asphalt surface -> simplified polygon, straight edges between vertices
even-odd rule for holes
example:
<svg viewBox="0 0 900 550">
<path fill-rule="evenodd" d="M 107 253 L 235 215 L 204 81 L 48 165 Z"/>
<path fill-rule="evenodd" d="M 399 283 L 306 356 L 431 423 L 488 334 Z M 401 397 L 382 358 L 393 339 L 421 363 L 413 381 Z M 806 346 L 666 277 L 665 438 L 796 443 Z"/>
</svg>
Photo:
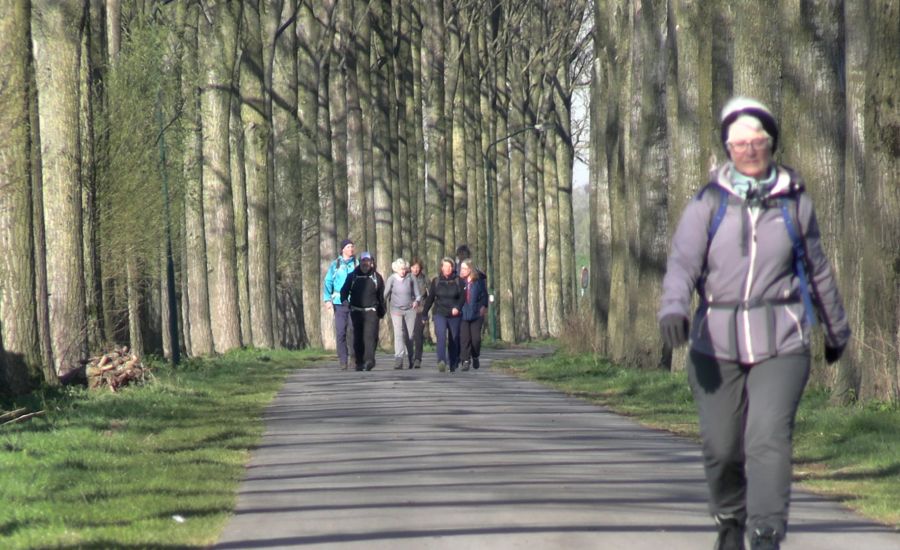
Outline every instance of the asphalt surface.
<svg viewBox="0 0 900 550">
<path fill-rule="evenodd" d="M 589 403 L 491 369 L 490 360 L 520 356 L 540 350 L 484 351 L 480 371 L 437 373 L 433 352 L 420 370 L 392 371 L 393 358 L 379 354 L 377 368 L 370 372 L 339 371 L 336 362 L 299 370 L 291 376 L 266 413 L 266 434 L 253 454 L 240 487 L 236 510 L 215 548 L 454 549 L 574 549 L 691 550 L 712 548 L 716 534 L 706 508 L 706 493 L 698 443 L 644 427 Z M 790 530 L 782 549 L 815 549 L 900 550 L 900 533 L 862 518 L 833 501 L 795 489 L 792 500 Z"/>
</svg>

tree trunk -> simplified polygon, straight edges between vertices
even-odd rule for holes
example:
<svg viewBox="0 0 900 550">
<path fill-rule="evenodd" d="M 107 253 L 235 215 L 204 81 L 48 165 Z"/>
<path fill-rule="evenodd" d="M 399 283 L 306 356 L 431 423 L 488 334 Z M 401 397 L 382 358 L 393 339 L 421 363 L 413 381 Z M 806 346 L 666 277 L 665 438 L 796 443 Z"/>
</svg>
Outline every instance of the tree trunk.
<svg viewBox="0 0 900 550">
<path fill-rule="evenodd" d="M 43 200 L 46 237 L 46 256 L 49 314 L 53 353 L 57 373 L 65 374 L 79 366 L 79 361 L 87 355 L 82 231 L 79 113 L 80 104 L 78 78 L 83 10 L 80 5 L 64 4 L 48 0 L 33 1 L 32 29 L 39 107 L 40 129 L 42 150 Z"/>
<path fill-rule="evenodd" d="M 448 196 L 446 141 L 446 131 L 444 75 L 444 23 L 442 1 L 428 3 L 423 27 L 424 39 L 422 51 L 422 68 L 424 95 L 427 176 L 426 187 L 425 224 L 422 228 L 426 239 L 426 248 L 425 259 L 426 265 L 438 267 L 439 260 L 447 253 L 445 238 L 446 212 L 445 207 Z"/>
<path fill-rule="evenodd" d="M 129 254 L 125 258 L 127 305 L 128 315 L 130 352 L 142 358 L 144 354 L 144 345 L 142 332 L 141 313 L 141 293 L 139 287 L 139 272 L 136 261 L 133 255 Z"/>
<path fill-rule="evenodd" d="M 335 36 L 331 42 L 332 46 L 330 54 L 331 61 L 328 84 L 329 122 L 331 127 L 330 144 L 333 169 L 334 204 L 336 242 L 351 235 L 348 214 L 348 193 L 349 189 L 348 170 L 348 148 L 346 86 L 346 63 L 344 52 L 348 40 L 344 4 L 337 0 L 338 4 L 334 11 L 335 23 Z M 330 251 L 332 255 L 337 255 L 333 247 Z M 352 238 L 360 239 L 363 235 L 357 235 Z"/>
<path fill-rule="evenodd" d="M 297 112 L 299 123 L 299 182 L 301 201 L 301 217 L 302 225 L 300 229 L 301 249 L 303 313 L 307 343 L 321 348 L 321 288 L 319 246 L 319 182 L 317 160 L 319 63 L 317 50 L 321 32 L 314 16 L 310 0 L 302 0 L 299 7 L 297 31 L 298 84 Z"/>
<path fill-rule="evenodd" d="M 761 39 L 761 37 L 770 36 L 777 27 L 777 23 L 773 23 L 772 15 L 778 12 L 778 0 L 736 0 L 733 4 L 736 13 L 733 45 L 734 93 L 752 97 L 766 104 L 777 117 L 781 110 L 781 88 L 778 84 L 782 79 L 781 56 L 778 39 Z"/>
<path fill-rule="evenodd" d="M 0 62 L 0 79 L 4 84 L 0 89 L 0 140 L 4 145 L 0 152 L 0 250 L 4 251 L 0 267 L 0 330 L 4 357 L 0 357 L 0 382 L 13 394 L 25 393 L 41 377 L 35 287 L 34 249 L 32 215 L 31 160 L 29 126 L 29 95 L 31 91 L 30 62 L 31 53 L 29 28 L 30 0 L 16 0 L 12 6 L 0 15 L 0 50 L 6 52 Z"/>
<path fill-rule="evenodd" d="M 423 87 L 426 77 L 424 73 L 428 69 L 423 65 L 422 32 L 423 27 L 421 9 L 414 3 L 410 3 L 410 33 L 412 94 L 407 98 L 406 108 L 410 125 L 409 134 L 413 144 L 410 148 L 410 174 L 413 181 L 410 191 L 410 199 L 412 206 L 413 228 L 413 254 L 425 262 L 425 269 L 430 269 L 426 256 L 427 231 L 426 222 L 426 164 L 423 104 Z"/>
<path fill-rule="evenodd" d="M 396 251 L 409 261 L 412 261 L 416 232 L 414 220 L 415 210 L 411 192 L 416 187 L 414 182 L 415 156 L 415 134 L 412 128 L 414 114 L 412 80 L 411 15 L 411 6 L 395 1 L 392 5 L 394 12 L 395 25 L 397 29 L 397 51 L 395 77 L 396 84 L 397 118 L 393 125 L 397 130 L 397 159 L 398 185 L 394 197 L 395 236 L 394 240 Z"/>
<path fill-rule="evenodd" d="M 242 104 L 240 90 L 241 62 L 234 65 L 233 88 L 233 96 L 230 107 L 229 139 L 230 157 L 230 168 L 232 179 L 232 204 L 234 215 L 234 224 L 236 283 L 238 298 L 239 321 L 241 341 L 248 345 L 252 343 L 252 339 L 249 286 L 248 247 L 248 208 L 247 185 L 245 169 L 247 162 L 245 148 L 244 124 L 242 120 Z M 236 59 L 240 60 L 242 56 L 242 47 L 237 47 Z"/>
<path fill-rule="evenodd" d="M 559 210 L 560 285 L 563 315 L 567 317 L 574 311 L 575 289 L 574 220 L 572 201 L 574 158 L 575 154 L 571 123 L 572 86 L 570 80 L 567 59 L 563 58 L 557 72 L 557 95 L 553 103 L 557 111 L 557 119 L 559 138 L 556 151 L 557 159 L 558 206 Z"/>
<path fill-rule="evenodd" d="M 870 16 L 870 49 L 867 56 L 866 73 L 867 98 L 864 123 L 865 176 L 864 207 L 865 248 L 863 261 L 866 273 L 864 315 L 871 326 L 858 336 L 866 350 L 866 370 L 862 373 L 861 394 L 865 399 L 900 400 L 900 288 L 898 269 L 900 262 L 900 184 L 900 105 L 896 100 L 896 84 L 900 78 L 900 52 L 896 46 L 900 38 L 897 22 L 900 18 L 900 5 L 894 0 L 872 0 L 868 12 Z"/>
<path fill-rule="evenodd" d="M 845 35 L 844 55 L 846 62 L 845 104 L 841 106 L 845 116 L 846 136 L 844 144 L 845 175 L 843 220 L 844 236 L 831 246 L 841 245 L 842 265 L 836 266 L 840 271 L 839 283 L 853 335 L 866 334 L 867 320 L 863 314 L 866 288 L 864 284 L 864 256 L 866 232 L 863 226 L 855 222 L 864 218 L 867 199 L 865 194 L 864 121 L 866 98 L 866 59 L 868 52 L 868 8 L 865 2 L 843 3 Z M 853 345 L 846 351 L 835 372 L 832 400 L 840 404 L 848 404 L 860 396 L 860 375 L 866 368 L 864 361 L 867 354 L 865 346 Z"/>
<path fill-rule="evenodd" d="M 274 206 L 270 211 L 274 217 L 276 282 L 276 301 L 277 331 L 280 344 L 291 349 L 296 349 L 306 345 L 302 299 L 301 242 L 302 228 L 302 209 L 299 168 L 299 129 L 297 116 L 298 78 L 296 27 L 297 0 L 288 0 L 283 3 L 281 14 L 273 13 L 269 16 L 276 18 L 280 34 L 270 37 L 274 43 L 272 78 L 272 114 L 274 149 Z"/>
<path fill-rule="evenodd" d="M 611 230 L 609 158 L 608 154 L 610 97 L 609 78 L 612 68 L 606 55 L 610 46 L 608 25 L 605 21 L 607 5 L 605 0 L 598 0 L 593 3 L 594 42 L 590 99 L 591 156 L 589 189 L 590 193 L 590 262 L 588 291 L 595 331 L 594 349 L 601 355 L 608 355 L 608 325 L 610 301 L 610 267 L 612 255 Z"/>
<path fill-rule="evenodd" d="M 363 117 L 361 107 L 357 65 L 359 60 L 357 44 L 358 37 L 352 27 L 357 16 L 352 9 L 352 1 L 342 3 L 342 42 L 344 55 L 347 115 L 347 213 L 349 237 L 354 240 L 359 248 L 364 249 L 368 242 L 366 218 L 366 192 L 364 174 L 364 158 Z M 362 60 L 363 64 L 367 63 L 367 58 Z"/>
<path fill-rule="evenodd" d="M 268 147 L 271 139 L 264 74 L 267 69 L 264 63 L 262 40 L 262 23 L 259 0 L 245 3 L 243 14 L 241 70 L 240 84 L 245 156 L 245 174 L 247 201 L 247 263 L 248 295 L 250 306 L 250 338 L 247 342 L 258 348 L 273 348 L 274 342 L 269 271 L 270 242 L 269 237 L 269 186 L 271 166 L 268 161 Z"/>
<path fill-rule="evenodd" d="M 182 55 L 182 93 L 184 100 L 184 117 L 188 129 L 185 141 L 183 157 L 185 238 L 185 258 L 186 300 L 189 318 L 185 332 L 190 335 L 188 353 L 196 357 L 210 354 L 213 350 L 213 339 L 210 313 L 203 199 L 203 187 L 200 164 L 202 157 L 201 149 L 200 104 L 199 91 L 201 74 L 198 62 L 199 53 L 198 40 L 199 8 L 197 4 L 180 4 L 178 9 L 184 9 L 184 47 Z"/>
<path fill-rule="evenodd" d="M 609 179 L 609 201 L 611 221 L 611 238 L 609 332 L 608 356 L 612 361 L 619 362 L 625 358 L 629 315 L 626 284 L 628 255 L 627 229 L 628 217 L 624 163 L 625 135 L 625 120 L 623 114 L 629 95 L 627 87 L 630 69 L 631 43 L 629 4 L 626 0 L 608 0 L 609 41 L 606 53 L 610 70 L 607 102 L 610 107 L 608 113 L 606 153 Z"/>
<path fill-rule="evenodd" d="M 387 35 L 390 31 L 390 10 L 385 10 L 385 1 L 377 0 L 369 7 L 370 13 L 373 64 L 365 69 L 371 74 L 372 110 L 372 125 L 370 130 L 372 142 L 373 170 L 374 209 L 367 215 L 375 220 L 375 258 L 381 272 L 387 277 L 390 272 L 389 267 L 395 256 L 393 247 L 391 178 L 390 173 L 390 159 L 391 127 L 388 69 L 391 64 L 392 53 L 389 49 L 390 42 Z"/>
<path fill-rule="evenodd" d="M 447 188 L 448 195 L 445 207 L 446 217 L 444 239 L 448 249 L 455 250 L 456 246 L 467 242 L 466 217 L 466 182 L 465 177 L 466 161 L 465 156 L 466 130 L 463 120 L 464 116 L 463 93 L 462 87 L 465 81 L 463 74 L 462 47 L 459 12 L 453 2 L 445 0 L 444 9 L 446 24 L 446 36 L 448 44 L 445 68 L 445 113 L 448 117 L 448 128 L 450 143 L 448 154 Z"/>
<path fill-rule="evenodd" d="M 200 98 L 201 108 L 203 205 L 209 279 L 209 298 L 214 349 L 218 354 L 242 346 L 236 270 L 235 228 L 229 140 L 231 92 L 238 28 L 236 15 L 230 11 L 231 5 L 224 2 L 210 2 L 205 6 L 212 21 L 200 16 L 199 32 L 200 60 L 204 75 Z"/>
<path fill-rule="evenodd" d="M 509 141 L 510 218 L 511 238 L 511 261 L 510 265 L 514 316 L 514 335 L 516 343 L 530 338 L 528 298 L 529 292 L 529 269 L 525 266 L 530 266 L 536 258 L 529 255 L 528 237 L 525 215 L 525 183 L 526 161 L 525 151 L 526 137 L 525 114 L 526 94 L 528 87 L 527 63 L 523 45 L 517 42 L 509 51 L 509 64 L 506 75 L 510 81 L 509 126 L 509 134 L 515 134 Z M 523 31 L 510 29 L 514 34 L 521 35 Z"/>
<path fill-rule="evenodd" d="M 94 0 L 85 5 L 85 28 L 82 39 L 80 84 L 82 152 L 82 207 L 84 214 L 83 239 L 85 279 L 85 288 L 88 350 L 99 350 L 103 344 L 102 301 L 100 262 L 98 247 L 99 208 L 97 204 L 97 172 L 99 165 L 96 148 L 95 121 L 95 104 L 99 107 L 103 101 L 95 101 L 102 90 L 99 80 L 95 83 L 95 77 L 99 77 L 99 67 L 106 54 L 105 50 L 100 48 L 104 29 L 102 25 L 103 18 L 102 7 Z"/>
<path fill-rule="evenodd" d="M 633 290 L 635 318 L 634 329 L 630 332 L 632 363 L 643 368 L 670 368 L 670 357 L 663 352 L 656 320 L 668 248 L 668 223 L 666 194 L 669 178 L 667 167 L 666 104 L 665 98 L 667 49 L 665 0 L 652 0 L 644 3 L 635 23 L 635 89 L 640 93 L 641 105 L 630 149 L 635 152 L 628 187 L 639 190 L 637 194 L 639 213 L 637 267 L 639 271 L 638 284 Z"/>
<path fill-rule="evenodd" d="M 338 237 L 336 219 L 336 184 L 334 176 L 336 169 L 332 151 L 331 103 L 329 99 L 329 89 L 335 73 L 339 70 L 331 47 L 335 37 L 328 33 L 324 39 L 327 49 L 324 55 L 328 57 L 321 67 L 317 91 L 318 111 L 317 152 L 318 193 L 320 224 L 319 231 L 319 276 L 326 273 L 331 262 L 337 255 Z M 320 332 L 321 344 L 324 348 L 332 350 L 336 347 L 335 340 L 334 317 L 331 311 L 324 307 L 320 294 L 315 301 L 319 308 L 320 316 Z M 333 0 L 318 5 L 317 18 L 321 21 L 330 23 L 329 17 L 334 17 L 334 7 Z M 333 32 L 327 29 L 326 33 Z"/>
</svg>

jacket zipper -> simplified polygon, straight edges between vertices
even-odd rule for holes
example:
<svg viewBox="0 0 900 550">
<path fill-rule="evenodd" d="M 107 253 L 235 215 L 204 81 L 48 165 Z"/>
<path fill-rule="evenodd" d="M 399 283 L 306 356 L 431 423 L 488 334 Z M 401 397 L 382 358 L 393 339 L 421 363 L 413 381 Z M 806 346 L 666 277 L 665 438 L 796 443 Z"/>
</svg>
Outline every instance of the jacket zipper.
<svg viewBox="0 0 900 550">
<path fill-rule="evenodd" d="M 757 253 L 757 224 L 759 212 L 754 212 L 752 208 L 747 208 L 747 214 L 750 218 L 750 263 L 747 278 L 745 281 L 745 288 L 743 300 L 745 303 L 749 301 L 753 282 L 753 278 Z M 753 345 L 750 327 L 750 321 L 749 310 L 745 306 L 742 310 L 744 318 L 744 334 L 748 358 L 748 362 L 753 363 L 755 359 L 753 351 Z M 738 350 L 738 358 L 740 358 L 740 353 Z"/>
</svg>

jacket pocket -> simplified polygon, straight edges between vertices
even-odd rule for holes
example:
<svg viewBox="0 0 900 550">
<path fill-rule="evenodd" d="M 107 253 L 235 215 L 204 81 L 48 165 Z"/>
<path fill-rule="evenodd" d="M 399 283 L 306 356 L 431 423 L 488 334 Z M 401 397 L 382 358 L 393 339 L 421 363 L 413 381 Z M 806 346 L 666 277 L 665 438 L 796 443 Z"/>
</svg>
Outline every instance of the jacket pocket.
<svg viewBox="0 0 900 550">
<path fill-rule="evenodd" d="M 701 353 L 723 359 L 735 360 L 737 358 L 734 310 L 733 308 L 708 307 L 697 310 L 691 331 L 692 348 Z"/>
</svg>

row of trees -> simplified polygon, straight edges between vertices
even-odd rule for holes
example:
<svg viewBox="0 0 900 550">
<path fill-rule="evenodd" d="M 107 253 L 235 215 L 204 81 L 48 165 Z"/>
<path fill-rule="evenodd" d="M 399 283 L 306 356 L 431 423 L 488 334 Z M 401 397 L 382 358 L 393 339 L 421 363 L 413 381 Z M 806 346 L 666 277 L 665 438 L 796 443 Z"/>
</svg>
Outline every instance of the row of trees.
<svg viewBox="0 0 900 550">
<path fill-rule="evenodd" d="M 41 378 L 51 383 L 75 369 L 83 358 L 113 342 L 128 342 L 136 353 L 160 351 L 168 357 L 219 353 L 238 347 L 333 345 L 332 317 L 322 309 L 321 280 L 343 236 L 374 253 L 382 270 L 396 257 L 420 256 L 431 270 L 460 243 L 469 243 L 496 293 L 500 337 L 509 342 L 558 333 L 575 297 L 571 186 L 575 141 L 571 123 L 572 93 L 590 61 L 583 24 L 587 1 L 467 0 L 13 0 L 0 17 L 0 143 L 0 241 L 5 261 L 0 266 L 0 327 L 4 386 L 20 392 Z"/>
<path fill-rule="evenodd" d="M 725 159 L 718 132 L 718 112 L 729 96 L 738 94 L 756 97 L 770 106 L 780 122 L 779 159 L 800 171 L 814 200 L 826 248 L 836 271 L 855 337 L 838 368 L 818 374 L 838 399 L 869 398 L 900 400 L 900 106 L 897 83 L 900 77 L 900 3 L 895 0 L 830 1 L 774 0 L 703 1 L 683 0 L 594 0 L 593 7 L 594 58 L 591 91 L 593 312 L 599 328 L 597 346 L 615 361 L 649 367 L 683 364 L 683 358 L 666 355 L 658 340 L 655 316 L 669 237 L 686 202 L 706 179 L 709 168 Z"/>
</svg>

